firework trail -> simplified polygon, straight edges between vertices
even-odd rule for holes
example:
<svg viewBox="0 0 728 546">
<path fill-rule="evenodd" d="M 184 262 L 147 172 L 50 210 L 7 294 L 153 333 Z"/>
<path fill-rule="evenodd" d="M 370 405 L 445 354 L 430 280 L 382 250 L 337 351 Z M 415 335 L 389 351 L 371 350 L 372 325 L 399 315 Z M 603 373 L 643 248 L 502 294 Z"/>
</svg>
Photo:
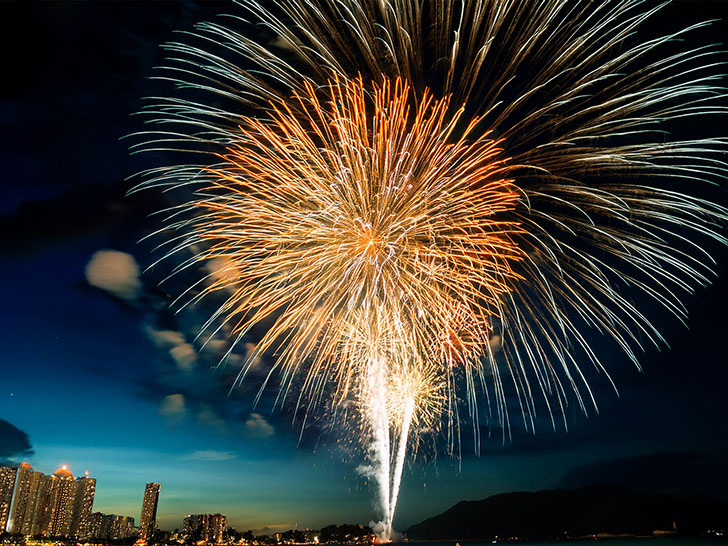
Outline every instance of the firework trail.
<svg viewBox="0 0 728 546">
<path fill-rule="evenodd" d="M 239 7 L 258 27 L 239 17 L 200 25 L 182 42 L 167 45 L 171 60 L 162 78 L 178 85 L 176 96 L 160 98 L 145 110 L 152 125 L 138 149 L 199 152 L 199 164 L 174 163 L 149 170 L 139 188 L 194 190 L 170 215 L 164 229 L 174 232 L 167 255 L 188 254 L 173 274 L 207 260 L 222 259 L 227 273 L 201 280 L 178 300 L 188 306 L 216 292 L 229 294 L 204 327 L 213 333 L 228 324 L 239 342 L 261 323 L 269 324 L 249 362 L 268 355 L 281 384 L 281 399 L 293 398 L 304 413 L 320 408 L 333 415 L 345 402 L 354 402 L 377 485 L 383 537 L 390 535 L 406 453 L 415 449 L 420 431 L 444 429 L 451 452 L 459 448 L 459 399 L 467 400 L 477 440 L 478 397 L 485 396 L 505 431 L 510 428 L 507 400 L 517 399 L 526 429 L 533 429 L 537 400 L 543 400 L 554 423 L 572 396 L 585 413 L 596 405 L 582 370 L 586 365 L 605 371 L 584 337 L 590 328 L 610 338 L 635 362 L 645 343 L 660 345 L 663 337 L 632 299 L 650 300 L 684 321 L 683 295 L 710 281 L 712 259 L 702 247 L 707 240 L 726 242 L 722 229 L 727 210 L 711 201 L 708 187 L 726 177 L 726 137 L 671 140 L 668 131 L 685 119 L 725 114 L 725 90 L 720 84 L 718 51 L 710 46 L 676 50 L 674 43 L 708 23 L 638 42 L 632 35 L 665 5 L 640 1 L 492 0 L 280 0 L 268 3 L 242 0 Z"/>
</svg>

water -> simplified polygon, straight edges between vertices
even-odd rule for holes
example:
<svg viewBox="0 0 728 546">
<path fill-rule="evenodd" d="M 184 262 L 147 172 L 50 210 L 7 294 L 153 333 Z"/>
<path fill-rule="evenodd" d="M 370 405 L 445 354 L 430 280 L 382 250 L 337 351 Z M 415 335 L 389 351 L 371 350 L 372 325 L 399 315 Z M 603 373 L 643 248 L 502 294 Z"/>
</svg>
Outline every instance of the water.
<svg viewBox="0 0 728 546">
<path fill-rule="evenodd" d="M 634 537 L 589 539 L 572 539 L 556 541 L 528 541 L 500 542 L 496 544 L 505 545 L 527 544 L 529 546 L 555 546 L 561 544 L 572 546 L 594 546 L 606 542 L 613 543 L 613 546 L 728 546 L 728 536 L 717 537 L 716 536 L 691 538 L 685 537 L 652 537 L 638 538 Z M 456 541 L 449 540 L 447 541 L 411 541 L 404 543 L 399 543 L 403 546 L 456 546 Z M 464 541 L 460 541 L 461 546 L 495 546 L 489 541 Z"/>
</svg>

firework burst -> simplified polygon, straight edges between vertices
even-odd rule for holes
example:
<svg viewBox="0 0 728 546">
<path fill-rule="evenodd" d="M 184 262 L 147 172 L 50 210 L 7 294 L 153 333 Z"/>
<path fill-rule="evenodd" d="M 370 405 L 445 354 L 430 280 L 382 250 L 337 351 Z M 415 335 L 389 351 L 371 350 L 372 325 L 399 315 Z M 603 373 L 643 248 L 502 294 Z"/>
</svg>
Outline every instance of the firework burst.
<svg viewBox="0 0 728 546">
<path fill-rule="evenodd" d="M 220 163 L 204 169 L 196 178 L 205 180 L 172 228 L 185 231 L 180 247 L 202 242 L 207 243 L 192 261 L 224 258 L 231 274 L 208 284 L 195 298 L 223 289 L 233 292 L 211 321 L 232 322 L 234 334 L 244 335 L 264 318 L 276 317 L 251 358 L 273 351 L 287 383 L 303 372 L 302 395 L 313 398 L 333 379 L 338 400 L 346 398 L 372 355 L 402 367 L 415 355 L 423 361 L 441 362 L 444 370 L 456 363 L 476 362 L 488 345 L 491 318 L 500 316 L 500 301 L 516 278 L 510 263 L 522 259 L 511 238 L 519 231 L 516 222 L 496 220 L 498 214 L 515 208 L 517 197 L 510 180 L 501 177 L 506 165 L 498 142 L 484 136 L 469 143 L 476 118 L 455 139 L 451 137 L 463 111 L 447 117 L 448 99 L 434 100 L 427 92 L 416 102 L 408 85 L 400 80 L 372 85 L 369 95 L 360 79 L 342 83 L 336 80 L 318 91 L 307 83 L 291 104 L 272 104 L 268 120 L 240 117 L 237 140 L 218 156 Z"/>
<path fill-rule="evenodd" d="M 632 0 L 593 2 L 497 0 L 276 1 L 272 9 L 252 0 L 240 2 L 276 40 L 266 46 L 246 36 L 246 21 L 200 24 L 187 43 L 168 44 L 173 56 L 166 77 L 194 95 L 161 99 L 146 111 L 162 128 L 149 132 L 141 148 L 199 151 L 205 159 L 200 165 L 169 165 L 149 171 L 140 187 L 194 187 L 194 195 L 172 213 L 166 228 L 178 231 L 171 254 L 197 249 L 179 268 L 219 258 L 227 267 L 194 296 L 179 296 L 188 305 L 223 289 L 229 296 L 204 327 L 210 331 L 229 323 L 238 341 L 264 320 L 269 325 L 248 362 L 268 354 L 280 374 L 282 399 L 291 396 L 308 409 L 318 405 L 333 413 L 345 401 L 355 401 L 377 472 L 385 536 L 390 532 L 404 460 L 413 428 L 436 430 L 444 421 L 452 450 L 457 444 L 459 393 L 465 393 L 475 419 L 478 391 L 494 401 L 496 416 L 508 431 L 507 400 L 517 398 L 526 428 L 533 428 L 537 398 L 545 402 L 551 415 L 562 413 L 571 392 L 584 411 L 595 404 L 581 369 L 586 364 L 604 370 L 584 335 L 591 328 L 614 340 L 633 361 L 645 342 L 660 345 L 661 335 L 632 299 L 647 298 L 684 320 L 683 294 L 709 282 L 711 258 L 701 247 L 704 240 L 726 242 L 721 229 L 727 210 L 705 198 L 695 182 L 719 182 L 725 175 L 725 137 L 671 140 L 666 130 L 681 119 L 725 113 L 725 91 L 718 84 L 716 51 L 710 47 L 674 51 L 673 42 L 705 24 L 637 43 L 631 35 L 663 6 Z"/>
</svg>

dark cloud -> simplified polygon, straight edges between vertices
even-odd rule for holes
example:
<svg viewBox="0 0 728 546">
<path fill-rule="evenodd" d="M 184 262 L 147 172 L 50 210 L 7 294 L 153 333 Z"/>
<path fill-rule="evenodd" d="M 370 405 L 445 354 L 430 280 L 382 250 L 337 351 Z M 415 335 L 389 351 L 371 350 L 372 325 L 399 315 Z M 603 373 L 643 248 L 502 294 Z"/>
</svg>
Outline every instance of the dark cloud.
<svg viewBox="0 0 728 546">
<path fill-rule="evenodd" d="M 653 453 L 637 457 L 617 459 L 576 467 L 567 473 L 558 484 L 562 488 L 573 489 L 597 483 L 610 483 L 646 492 L 669 493 L 689 492 L 707 494 L 724 500 L 728 499 L 728 470 L 725 464 L 728 453 L 713 454 L 684 452 Z"/>
<path fill-rule="evenodd" d="M 33 451 L 28 434 L 13 425 L 7 421 L 0 419 L 0 464 L 11 462 L 13 459 L 25 457 L 32 455 Z"/>
<path fill-rule="evenodd" d="M 48 198 L 80 185 L 93 185 L 100 189 L 105 185 L 119 181 L 141 167 L 139 159 L 128 157 L 128 142 L 118 140 L 122 136 L 139 129 L 137 120 L 128 115 L 141 108 L 141 97 L 154 94 L 149 76 L 165 55 L 158 44 L 173 38 L 172 30 L 190 28 L 197 21 L 210 18 L 223 8 L 221 4 L 185 2 L 154 2 L 143 5 L 137 2 L 54 2 L 50 3 L 10 2 L 2 6 L 6 28 L 0 35 L 1 50 L 16 52 L 4 58 L 4 69 L 12 76 L 0 89 L 0 129 L 6 136 L 0 154 L 0 166 L 8 183 L 0 207 L 0 214 L 7 214 L 31 199 Z M 64 221 L 74 223 L 77 218 L 68 218 Z M 85 209 L 84 215 L 96 214 Z"/>
<path fill-rule="evenodd" d="M 133 202 L 124 198 L 125 188 L 123 184 L 112 185 L 81 184 L 46 199 L 25 200 L 16 210 L 0 216 L 0 229 L 5 233 L 13 234 L 4 247 L 5 252 L 15 255 L 25 255 L 46 250 L 66 241 L 94 235 L 103 235 L 114 229 L 120 229 L 124 225 L 129 225 L 128 219 L 133 215 L 133 209 L 140 201 Z"/>
</svg>

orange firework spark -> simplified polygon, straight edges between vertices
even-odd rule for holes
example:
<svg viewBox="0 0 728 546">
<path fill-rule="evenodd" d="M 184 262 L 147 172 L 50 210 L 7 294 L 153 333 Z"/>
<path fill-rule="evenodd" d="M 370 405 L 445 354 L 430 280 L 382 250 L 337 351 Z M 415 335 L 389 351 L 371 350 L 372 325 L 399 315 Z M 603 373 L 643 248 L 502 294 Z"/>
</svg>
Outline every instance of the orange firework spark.
<svg viewBox="0 0 728 546">
<path fill-rule="evenodd" d="M 208 248 L 196 255 L 196 260 L 224 258 L 229 276 L 212 282 L 197 297 L 223 289 L 233 292 L 214 317 L 234 322 L 234 332 L 241 335 L 266 318 L 275 317 L 250 359 L 272 350 L 288 382 L 303 371 L 303 393 L 316 396 L 324 386 L 335 380 L 339 398 L 346 397 L 373 349 L 395 365 L 406 365 L 413 356 L 449 367 L 455 362 L 475 362 L 487 351 L 492 315 L 500 316 L 500 301 L 514 276 L 510 264 L 521 257 L 510 237 L 519 230 L 515 223 L 496 219 L 496 214 L 513 209 L 518 195 L 503 174 L 506 167 L 499 141 L 483 137 L 470 141 L 477 117 L 452 139 L 463 110 L 449 114 L 449 99 L 436 100 L 428 92 L 417 98 L 407 82 L 399 79 L 371 85 L 368 92 L 361 78 L 344 82 L 335 76 L 327 87 L 316 89 L 308 83 L 294 98 L 294 104 L 272 103 L 269 119 L 240 118 L 238 139 L 219 157 L 222 163 L 205 171 L 207 184 L 189 206 L 190 217 L 176 225 L 186 231 L 186 243 L 208 242 Z"/>
</svg>

